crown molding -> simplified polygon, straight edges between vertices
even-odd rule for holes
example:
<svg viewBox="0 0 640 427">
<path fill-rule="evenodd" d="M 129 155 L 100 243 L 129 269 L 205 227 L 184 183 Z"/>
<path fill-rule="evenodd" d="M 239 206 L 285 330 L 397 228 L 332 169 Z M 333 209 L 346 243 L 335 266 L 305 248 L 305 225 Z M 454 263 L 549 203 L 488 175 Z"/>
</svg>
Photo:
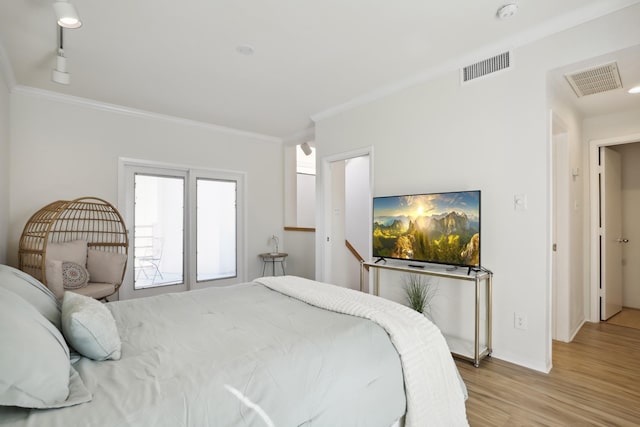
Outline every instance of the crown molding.
<svg viewBox="0 0 640 427">
<path fill-rule="evenodd" d="M 258 139 L 266 142 L 282 144 L 282 138 L 236 129 L 214 124 L 162 114 L 94 100 L 27 86 L 16 85 L 12 92 L 35 97 L 45 98 L 58 102 L 90 108 L 140 118 L 163 121 L 186 126 L 197 127 L 236 136 Z"/>
<path fill-rule="evenodd" d="M 488 45 L 414 75 L 381 87 L 343 103 L 309 116 L 314 123 L 322 120 L 388 96 L 413 86 L 427 82 L 449 72 L 458 70 L 462 67 L 485 57 L 494 55 L 507 50 L 513 50 L 517 47 L 524 46 L 552 35 L 640 3 L 640 0 L 612 0 L 597 2 L 553 18 L 527 31 L 523 31 L 494 44 Z"/>
<path fill-rule="evenodd" d="M 288 136 L 283 138 L 283 144 L 289 146 L 301 144 L 305 142 L 309 142 L 315 140 L 315 125 L 305 128 L 300 131 Z"/>
</svg>

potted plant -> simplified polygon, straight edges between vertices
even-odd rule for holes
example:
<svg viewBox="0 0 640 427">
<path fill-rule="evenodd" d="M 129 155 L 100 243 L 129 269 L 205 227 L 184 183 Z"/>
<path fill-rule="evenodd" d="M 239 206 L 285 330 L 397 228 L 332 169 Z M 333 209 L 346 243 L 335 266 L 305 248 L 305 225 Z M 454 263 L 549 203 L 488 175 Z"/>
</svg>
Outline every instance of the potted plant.
<svg viewBox="0 0 640 427">
<path fill-rule="evenodd" d="M 407 302 L 409 307 L 424 315 L 431 320 L 431 302 L 436 294 L 437 288 L 427 276 L 411 273 L 404 276 L 404 289 Z"/>
</svg>

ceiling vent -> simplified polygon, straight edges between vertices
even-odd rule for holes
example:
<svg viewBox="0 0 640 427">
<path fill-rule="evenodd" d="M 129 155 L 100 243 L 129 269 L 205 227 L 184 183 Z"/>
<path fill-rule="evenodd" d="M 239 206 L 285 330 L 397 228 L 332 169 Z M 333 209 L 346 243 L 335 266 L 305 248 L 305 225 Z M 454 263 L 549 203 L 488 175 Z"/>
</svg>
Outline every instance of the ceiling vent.
<svg viewBox="0 0 640 427">
<path fill-rule="evenodd" d="M 462 82 L 465 83 L 478 78 L 503 70 L 510 68 L 511 64 L 510 52 L 508 51 L 495 56 L 464 67 L 461 71 Z"/>
<path fill-rule="evenodd" d="M 599 93 L 621 88 L 622 85 L 616 61 L 615 62 L 591 68 L 577 72 L 564 75 L 578 97 Z"/>
</svg>

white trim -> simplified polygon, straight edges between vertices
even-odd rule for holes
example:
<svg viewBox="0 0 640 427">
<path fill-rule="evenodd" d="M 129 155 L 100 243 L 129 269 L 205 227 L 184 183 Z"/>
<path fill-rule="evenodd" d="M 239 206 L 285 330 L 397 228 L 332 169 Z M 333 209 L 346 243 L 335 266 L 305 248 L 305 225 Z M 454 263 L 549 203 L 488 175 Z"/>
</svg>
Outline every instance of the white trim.
<svg viewBox="0 0 640 427">
<path fill-rule="evenodd" d="M 289 136 L 283 138 L 282 140 L 284 144 L 289 146 L 303 144 L 301 143 L 313 141 L 315 140 L 315 124 L 311 126 Z"/>
<path fill-rule="evenodd" d="M 568 342 L 573 342 L 577 334 L 585 323 L 586 323 L 586 320 L 583 319 L 576 328 L 572 331 Z"/>
<path fill-rule="evenodd" d="M 332 216 L 330 211 L 331 207 L 331 175 L 330 164 L 334 162 L 341 161 L 364 156 L 369 156 L 369 178 L 370 194 L 373 195 L 374 185 L 374 146 L 369 146 L 358 149 L 323 157 L 319 161 L 320 166 L 317 171 L 316 178 L 316 280 L 321 281 L 330 281 L 331 260 L 330 245 L 327 244 L 327 239 L 330 235 L 332 228 Z M 371 243 L 372 225 L 370 222 L 369 227 L 369 233 L 370 237 L 368 255 L 371 259 Z M 371 211 L 368 216 L 371 218 Z"/>
<path fill-rule="evenodd" d="M 0 70 L 4 78 L 6 84 L 9 91 L 13 91 L 16 86 L 16 81 L 15 76 L 11 62 L 4 47 L 0 41 Z"/>
<path fill-rule="evenodd" d="M 275 137 L 241 130 L 199 121 L 172 116 L 128 107 L 75 96 L 27 86 L 17 85 L 13 90 L 13 92 L 26 95 L 45 98 L 59 102 L 91 108 L 135 117 L 168 122 L 181 125 L 197 127 L 237 136 L 253 138 L 273 143 L 282 143 L 282 139 Z"/>
<path fill-rule="evenodd" d="M 602 139 L 589 140 L 589 186 L 590 204 L 589 227 L 590 267 L 590 306 L 589 321 L 594 322 L 600 322 L 599 297 L 599 278 L 600 274 L 599 255 L 599 246 L 593 243 L 598 240 L 599 232 L 598 222 L 599 206 L 598 175 L 598 152 L 600 147 L 638 142 L 640 141 L 640 133 L 632 134 Z"/>
<path fill-rule="evenodd" d="M 640 2 L 640 0 L 613 0 L 590 3 L 590 5 L 556 17 L 528 30 L 520 32 L 493 44 L 484 46 L 472 52 L 442 63 L 434 67 L 427 69 L 422 72 L 363 94 L 351 100 L 311 115 L 310 118 L 315 122 L 322 120 L 401 91 L 408 88 L 434 79 L 448 72 L 453 71 L 484 58 L 493 56 L 508 50 L 513 52 L 515 48 L 526 45 L 549 36 L 636 4 Z"/>
</svg>

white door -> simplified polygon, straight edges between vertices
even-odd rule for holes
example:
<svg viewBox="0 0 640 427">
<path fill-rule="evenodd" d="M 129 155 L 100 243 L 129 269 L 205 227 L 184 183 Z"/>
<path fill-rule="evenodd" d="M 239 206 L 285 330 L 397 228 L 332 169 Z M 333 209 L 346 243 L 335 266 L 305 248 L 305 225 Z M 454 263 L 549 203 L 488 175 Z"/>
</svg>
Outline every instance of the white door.
<svg viewBox="0 0 640 427">
<path fill-rule="evenodd" d="M 621 311 L 622 307 L 622 245 L 624 241 L 622 236 L 621 195 L 621 161 L 619 153 L 607 147 L 600 147 L 600 159 L 601 169 L 600 173 L 601 185 L 600 189 L 601 211 L 600 237 L 601 241 L 601 274 L 600 278 L 601 296 L 601 320 L 606 320 Z"/>
</svg>

